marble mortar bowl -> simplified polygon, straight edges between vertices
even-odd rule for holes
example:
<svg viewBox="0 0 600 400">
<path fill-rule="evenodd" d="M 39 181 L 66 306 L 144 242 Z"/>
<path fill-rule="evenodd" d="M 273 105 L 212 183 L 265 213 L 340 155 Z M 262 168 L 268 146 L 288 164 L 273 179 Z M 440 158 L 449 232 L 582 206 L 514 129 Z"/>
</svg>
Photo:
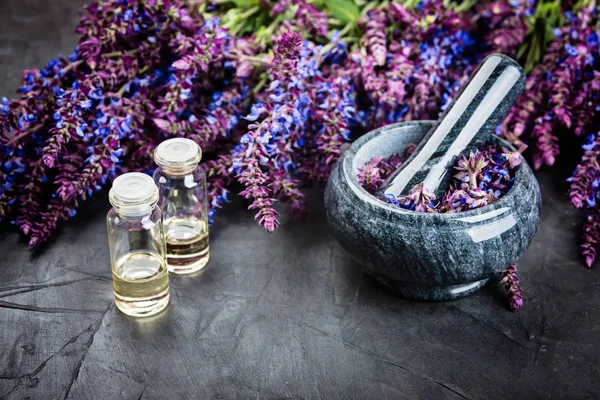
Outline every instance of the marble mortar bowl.
<svg viewBox="0 0 600 400">
<path fill-rule="evenodd" d="M 457 299 L 473 293 L 486 284 L 490 277 L 517 261 L 528 248 L 539 226 L 541 211 L 541 196 L 538 183 L 524 159 L 518 168 L 513 185 L 507 194 L 490 205 L 465 212 L 440 214 L 415 212 L 391 206 L 370 194 L 359 185 L 357 178 L 358 169 L 375 156 L 388 157 L 396 153 L 403 154 L 410 143 L 418 144 L 433 125 L 435 121 L 415 121 L 390 125 L 373 131 L 359 138 L 342 156 L 332 171 L 325 192 L 325 200 L 327 219 L 335 237 L 345 250 L 365 268 L 366 272 L 386 287 L 406 298 L 429 301 L 443 301 Z M 494 136 L 491 143 L 515 150 L 508 143 Z"/>
</svg>

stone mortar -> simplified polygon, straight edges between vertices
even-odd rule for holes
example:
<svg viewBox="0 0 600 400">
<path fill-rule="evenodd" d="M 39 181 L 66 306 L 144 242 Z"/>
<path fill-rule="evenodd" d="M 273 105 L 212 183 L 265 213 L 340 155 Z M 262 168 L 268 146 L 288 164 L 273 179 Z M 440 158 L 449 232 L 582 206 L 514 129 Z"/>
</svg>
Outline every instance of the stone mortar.
<svg viewBox="0 0 600 400">
<path fill-rule="evenodd" d="M 491 205 L 461 213 L 420 213 L 391 206 L 372 195 L 361 187 L 357 179 L 358 170 L 373 157 L 388 157 L 394 154 L 404 154 L 410 143 L 418 144 L 433 125 L 435 121 L 416 121 L 396 124 L 377 129 L 359 138 L 342 156 L 332 171 L 325 192 L 325 203 L 328 221 L 335 237 L 345 250 L 364 267 L 367 273 L 388 288 L 404 297 L 416 300 L 437 301 L 451 300 L 467 296 L 482 287 L 491 277 L 518 260 L 528 248 L 538 228 L 541 214 L 541 196 L 539 186 L 532 171 L 524 159 L 516 172 L 514 183 L 509 192 Z M 516 151 L 506 141 L 494 136 L 491 143 Z"/>
</svg>

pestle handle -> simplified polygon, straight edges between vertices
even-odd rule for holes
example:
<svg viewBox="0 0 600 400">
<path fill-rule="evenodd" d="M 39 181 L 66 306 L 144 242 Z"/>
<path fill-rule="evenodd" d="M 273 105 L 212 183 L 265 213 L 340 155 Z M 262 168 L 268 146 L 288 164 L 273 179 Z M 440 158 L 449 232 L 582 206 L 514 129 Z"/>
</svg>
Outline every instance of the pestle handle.
<svg viewBox="0 0 600 400">
<path fill-rule="evenodd" d="M 506 116 L 511 106 L 524 89 L 526 80 L 523 70 L 514 60 L 501 54 L 492 54 L 483 61 L 432 128 L 426 135 L 412 155 L 386 181 L 382 190 L 385 194 L 404 195 L 417 184 L 422 182 L 427 189 L 439 196 L 439 192 L 445 189 L 442 184 L 449 178 L 448 170 L 455 158 L 469 146 L 480 146 L 489 141 L 493 132 Z"/>
</svg>

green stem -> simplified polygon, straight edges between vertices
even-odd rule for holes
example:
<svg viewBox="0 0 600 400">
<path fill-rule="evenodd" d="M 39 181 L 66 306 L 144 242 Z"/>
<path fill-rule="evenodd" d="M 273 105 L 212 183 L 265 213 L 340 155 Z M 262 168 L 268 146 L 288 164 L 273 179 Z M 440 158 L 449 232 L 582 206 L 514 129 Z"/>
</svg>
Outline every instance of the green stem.
<svg viewBox="0 0 600 400">
<path fill-rule="evenodd" d="M 257 12 L 260 11 L 261 8 L 258 6 L 254 6 L 243 13 L 238 17 L 242 20 L 244 20 L 248 18 Z"/>
<path fill-rule="evenodd" d="M 352 22 L 349 22 L 340 32 L 340 36 L 343 37 L 356 26 L 356 23 Z"/>
<path fill-rule="evenodd" d="M 101 55 L 105 58 L 111 58 L 120 57 L 126 55 L 132 55 L 137 53 L 138 51 L 138 49 L 134 49 L 127 52 L 117 51 L 116 51 L 108 53 Z"/>
<path fill-rule="evenodd" d="M 270 66 L 274 65 L 272 63 L 261 58 L 256 56 L 252 56 L 242 55 L 237 56 L 232 54 L 226 56 L 231 59 L 242 60 L 248 60 L 248 61 L 257 63 L 261 65 L 265 65 Z"/>
<path fill-rule="evenodd" d="M 264 86 L 266 84 L 267 78 L 265 77 L 253 88 L 253 92 L 254 94 L 259 92 Z"/>
<path fill-rule="evenodd" d="M 268 33 L 272 33 L 277 26 L 281 23 L 284 18 L 283 19 L 283 14 L 281 14 L 277 16 L 266 29 L 265 32 Z"/>
<path fill-rule="evenodd" d="M 383 3 L 379 4 L 376 2 L 368 2 L 362 10 L 360 15 L 362 16 L 366 15 L 369 11 L 376 8 L 383 7 L 389 2 L 385 1 Z"/>
</svg>

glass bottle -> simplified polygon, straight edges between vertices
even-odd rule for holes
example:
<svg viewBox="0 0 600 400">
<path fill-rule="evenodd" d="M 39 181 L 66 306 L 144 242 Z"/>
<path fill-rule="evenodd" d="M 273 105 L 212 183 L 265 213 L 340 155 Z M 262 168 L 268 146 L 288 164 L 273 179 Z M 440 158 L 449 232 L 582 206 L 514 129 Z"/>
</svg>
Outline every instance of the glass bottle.
<svg viewBox="0 0 600 400">
<path fill-rule="evenodd" d="M 159 188 L 160 197 L 159 205 L 163 212 L 165 223 L 166 258 L 169 271 L 178 274 L 186 274 L 198 271 L 205 267 L 210 258 L 209 243 L 206 184 L 206 174 L 199 164 L 202 154 L 201 148 L 192 140 L 183 138 L 174 138 L 162 142 L 155 150 L 154 159 L 158 167 L 154 174 L 154 180 Z"/>
<path fill-rule="evenodd" d="M 107 214 L 107 227 L 116 306 L 125 314 L 133 316 L 149 316 L 157 313 L 166 307 L 169 302 L 169 287 L 168 272 L 165 259 L 165 247 L 162 212 L 157 205 L 159 196 L 157 187 L 150 176 L 140 173 L 126 173 L 116 178 L 109 193 L 109 200 L 113 207 Z"/>
</svg>

